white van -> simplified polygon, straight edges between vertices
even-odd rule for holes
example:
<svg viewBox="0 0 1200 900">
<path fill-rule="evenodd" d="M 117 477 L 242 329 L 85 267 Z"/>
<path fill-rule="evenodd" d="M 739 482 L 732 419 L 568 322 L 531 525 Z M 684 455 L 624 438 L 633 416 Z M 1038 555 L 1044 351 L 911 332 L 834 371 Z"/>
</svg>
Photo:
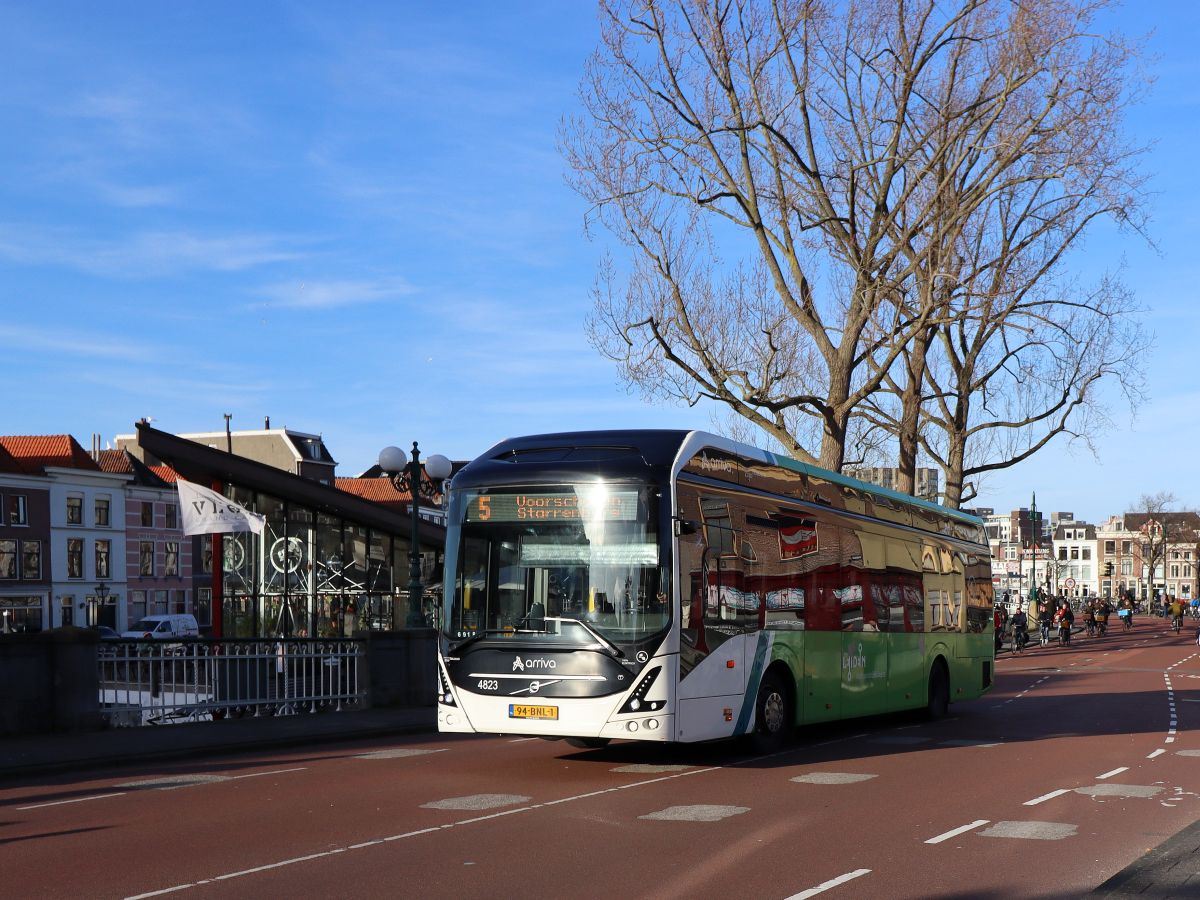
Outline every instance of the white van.
<svg viewBox="0 0 1200 900">
<path fill-rule="evenodd" d="M 187 614 L 146 615 L 120 636 L 126 638 L 174 639 L 199 636 L 198 624 L 194 615 Z"/>
</svg>

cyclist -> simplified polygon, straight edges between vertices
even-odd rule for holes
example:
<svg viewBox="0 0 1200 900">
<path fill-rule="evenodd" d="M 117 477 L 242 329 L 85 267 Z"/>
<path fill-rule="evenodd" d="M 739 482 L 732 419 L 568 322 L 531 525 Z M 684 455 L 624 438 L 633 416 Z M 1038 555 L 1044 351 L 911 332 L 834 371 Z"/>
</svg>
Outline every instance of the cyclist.
<svg viewBox="0 0 1200 900">
<path fill-rule="evenodd" d="M 1028 641 L 1028 622 L 1026 614 L 1019 605 L 1011 620 L 1013 639 L 1012 648 L 1014 652 L 1021 652 Z"/>
<path fill-rule="evenodd" d="M 1040 607 L 1038 616 L 1040 632 L 1040 642 L 1042 646 L 1050 644 L 1050 630 L 1054 620 L 1054 611 L 1048 603 L 1043 602 Z"/>
<path fill-rule="evenodd" d="M 1103 636 L 1106 632 L 1110 614 L 1112 610 L 1112 606 L 1107 599 L 1101 599 L 1096 612 L 1097 618 L 1097 630 L 1099 635 Z"/>
<path fill-rule="evenodd" d="M 1183 608 L 1181 603 L 1174 596 L 1169 599 L 1168 611 L 1172 624 L 1172 628 L 1174 632 L 1178 633 L 1182 622 Z"/>
<path fill-rule="evenodd" d="M 1059 637 L 1061 645 L 1066 645 L 1070 643 L 1071 635 L 1071 627 L 1073 623 L 1074 617 L 1069 605 L 1064 599 L 1055 615 L 1055 620 L 1059 627 Z"/>
<path fill-rule="evenodd" d="M 1094 636 L 1096 631 L 1097 621 L 1096 611 L 1093 605 L 1090 601 L 1085 601 L 1083 612 L 1084 626 L 1089 636 Z"/>
</svg>

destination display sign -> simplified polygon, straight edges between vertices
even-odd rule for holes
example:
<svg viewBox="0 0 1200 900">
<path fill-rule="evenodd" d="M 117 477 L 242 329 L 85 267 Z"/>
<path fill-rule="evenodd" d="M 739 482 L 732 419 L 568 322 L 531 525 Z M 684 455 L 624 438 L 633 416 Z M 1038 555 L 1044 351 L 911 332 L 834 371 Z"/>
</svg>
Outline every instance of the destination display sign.
<svg viewBox="0 0 1200 900">
<path fill-rule="evenodd" d="M 591 495 L 582 496 L 573 491 L 558 492 L 528 492 L 485 494 L 475 496 L 467 503 L 466 522 L 491 522 L 495 523 L 597 521 L 636 521 L 638 510 L 638 491 L 598 491 Z"/>
</svg>

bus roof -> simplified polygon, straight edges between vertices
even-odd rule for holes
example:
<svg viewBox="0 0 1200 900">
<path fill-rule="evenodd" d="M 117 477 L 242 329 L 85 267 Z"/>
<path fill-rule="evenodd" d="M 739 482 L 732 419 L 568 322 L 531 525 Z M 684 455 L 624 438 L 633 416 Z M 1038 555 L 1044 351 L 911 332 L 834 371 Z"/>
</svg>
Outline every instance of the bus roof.
<svg viewBox="0 0 1200 900">
<path fill-rule="evenodd" d="M 789 457 L 707 432 L 659 429 L 636 429 L 551 433 L 504 439 L 482 454 L 459 473 L 467 483 L 484 483 L 489 475 L 500 475 L 489 463 L 536 462 L 554 463 L 555 468 L 569 470 L 578 464 L 594 475 L 595 464 L 605 458 L 621 469 L 631 465 L 629 456 L 639 457 L 633 467 L 675 471 L 688 460 L 680 460 L 680 453 L 709 446 L 747 458 L 774 465 L 903 504 L 915 507 L 971 525 L 982 527 L 983 520 L 971 514 L 805 463 Z"/>
</svg>

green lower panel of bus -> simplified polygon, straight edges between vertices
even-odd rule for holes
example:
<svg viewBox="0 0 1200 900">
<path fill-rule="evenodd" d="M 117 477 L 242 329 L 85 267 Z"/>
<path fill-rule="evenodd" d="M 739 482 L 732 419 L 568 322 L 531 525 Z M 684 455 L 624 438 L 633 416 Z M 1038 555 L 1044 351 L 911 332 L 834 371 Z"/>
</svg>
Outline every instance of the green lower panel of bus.
<svg viewBox="0 0 1200 900">
<path fill-rule="evenodd" d="M 950 701 L 974 699 L 989 689 L 993 660 L 992 639 L 989 634 L 934 633 L 919 634 L 870 632 L 762 632 L 758 633 L 753 661 L 748 659 L 749 674 L 735 733 L 744 733 L 749 727 L 759 686 L 767 670 L 784 668 L 794 681 L 795 718 L 798 725 L 925 707 L 928 700 L 928 680 L 937 659 L 944 660 L 950 680 Z"/>
</svg>

